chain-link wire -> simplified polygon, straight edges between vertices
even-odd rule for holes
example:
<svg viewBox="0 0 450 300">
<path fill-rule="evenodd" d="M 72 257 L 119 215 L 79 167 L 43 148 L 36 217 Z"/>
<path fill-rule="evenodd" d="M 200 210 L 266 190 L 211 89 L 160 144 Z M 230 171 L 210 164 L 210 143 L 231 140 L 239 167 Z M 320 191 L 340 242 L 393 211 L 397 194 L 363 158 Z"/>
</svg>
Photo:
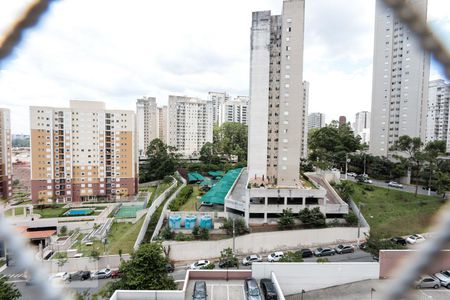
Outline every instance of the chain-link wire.
<svg viewBox="0 0 450 300">
<path fill-rule="evenodd" d="M 402 299 L 414 283 L 426 268 L 445 246 L 450 239 L 450 205 L 447 205 L 442 208 L 441 214 L 437 223 L 437 232 L 435 236 L 413 254 L 404 264 L 401 272 L 397 272 L 385 293 L 382 295 L 382 299 L 391 300 Z M 446 77 L 450 79 L 450 54 L 443 44 L 433 32 L 431 28 L 427 25 L 426 20 L 414 7 L 409 0 L 384 0 L 384 3 L 393 10 L 397 18 L 411 30 L 417 37 L 423 49 L 429 52 L 443 66 Z"/>
</svg>

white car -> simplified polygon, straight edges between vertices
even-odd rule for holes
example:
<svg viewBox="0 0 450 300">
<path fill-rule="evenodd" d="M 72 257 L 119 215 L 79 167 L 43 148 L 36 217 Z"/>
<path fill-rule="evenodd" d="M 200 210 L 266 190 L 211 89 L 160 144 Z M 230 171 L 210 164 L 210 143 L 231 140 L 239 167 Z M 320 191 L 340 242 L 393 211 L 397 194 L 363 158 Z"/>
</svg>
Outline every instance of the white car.
<svg viewBox="0 0 450 300">
<path fill-rule="evenodd" d="M 450 289 L 450 270 L 445 270 L 447 271 L 442 271 L 438 273 L 435 273 L 434 276 L 435 277 L 441 282 L 441 286 L 443 286 L 447 288 L 448 289 Z"/>
<path fill-rule="evenodd" d="M 400 188 L 402 189 L 403 187 L 403 185 L 394 181 L 390 181 L 388 184 L 389 187 Z"/>
<path fill-rule="evenodd" d="M 415 234 L 410 236 L 406 239 L 407 243 L 412 244 L 420 243 L 425 241 L 425 238 L 422 236 L 418 234 Z"/>
<path fill-rule="evenodd" d="M 49 277 L 49 281 L 56 284 L 64 283 L 64 282 L 68 281 L 68 280 L 70 276 L 67 272 L 62 272 L 54 274 Z"/>
<path fill-rule="evenodd" d="M 256 254 L 253 254 L 248 256 L 243 259 L 242 264 L 248 266 L 246 265 L 250 265 L 254 262 L 260 262 L 262 261 L 262 257 L 260 255 Z"/>
<path fill-rule="evenodd" d="M 348 171 L 347 176 L 354 177 L 358 176 L 357 175 L 357 174 L 353 172 L 349 172 Z"/>
<path fill-rule="evenodd" d="M 284 253 L 280 251 L 275 251 L 277 252 L 274 252 L 268 255 L 268 259 L 267 257 L 268 262 L 277 262 L 281 260 L 283 258 L 284 254 Z"/>
<path fill-rule="evenodd" d="M 188 266 L 188 269 L 195 270 L 201 269 L 209 265 L 210 265 L 210 261 L 206 260 L 200 260 L 196 262 L 195 262 Z"/>
</svg>

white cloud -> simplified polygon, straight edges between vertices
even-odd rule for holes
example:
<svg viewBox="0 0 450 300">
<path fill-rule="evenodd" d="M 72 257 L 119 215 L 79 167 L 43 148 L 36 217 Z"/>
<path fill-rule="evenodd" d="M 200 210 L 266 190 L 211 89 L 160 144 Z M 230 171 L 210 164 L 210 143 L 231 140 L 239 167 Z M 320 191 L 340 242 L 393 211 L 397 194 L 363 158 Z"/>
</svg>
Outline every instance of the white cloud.
<svg viewBox="0 0 450 300">
<path fill-rule="evenodd" d="M 67 0 L 56 1 L 37 29 L 29 32 L 11 60 L 0 69 L 0 107 L 8 107 L 12 109 L 13 132 L 28 132 L 28 105 L 52 105 L 67 106 L 70 99 L 106 100 L 108 107 L 134 109 L 136 98 L 146 95 L 157 97 L 159 103 L 166 103 L 169 93 L 206 97 L 208 90 L 228 91 L 233 95 L 248 94 L 249 66 L 249 42 L 252 11 L 271 10 L 275 14 L 281 11 L 282 0 L 237 0 L 155 1 L 133 0 L 126 1 L 108 0 Z M 371 67 L 373 44 L 374 1 L 346 0 L 306 0 L 306 6 L 304 79 L 310 81 L 310 111 L 317 110 L 324 111 L 330 119 L 344 114 L 352 119 L 356 111 L 370 108 L 371 88 Z M 3 32 L 29 1 L 21 0 L 0 0 L 0 32 Z M 429 0 L 429 12 L 433 24 L 448 26 L 449 0 Z"/>
</svg>

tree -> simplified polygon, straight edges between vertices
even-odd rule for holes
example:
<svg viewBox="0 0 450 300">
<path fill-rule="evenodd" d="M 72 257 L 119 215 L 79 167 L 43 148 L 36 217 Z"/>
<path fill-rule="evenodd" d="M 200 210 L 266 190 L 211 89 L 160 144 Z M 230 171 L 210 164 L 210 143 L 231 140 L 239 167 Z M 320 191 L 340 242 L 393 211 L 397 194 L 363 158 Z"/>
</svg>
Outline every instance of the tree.
<svg viewBox="0 0 450 300">
<path fill-rule="evenodd" d="M 63 236 L 65 236 L 67 233 L 67 227 L 66 226 L 62 226 L 60 230 L 60 234 Z"/>
<path fill-rule="evenodd" d="M 424 149 L 424 158 L 425 160 L 428 164 L 429 175 L 428 182 L 428 187 L 430 188 L 432 184 L 431 183 L 432 177 L 433 179 L 433 173 L 434 169 L 437 164 L 438 161 L 438 157 L 445 154 L 446 152 L 446 142 L 444 141 L 429 141 L 431 142 L 427 143 Z"/>
<path fill-rule="evenodd" d="M 423 162 L 425 159 L 425 154 L 421 151 L 423 144 L 420 138 L 418 137 L 411 138 L 411 137 L 405 135 L 399 137 L 399 138 L 390 149 L 392 151 L 398 151 L 406 155 L 406 157 L 398 154 L 394 155 L 395 157 L 404 162 L 408 166 L 408 170 L 415 170 L 416 185 L 415 194 L 416 198 L 418 193 L 419 175 Z"/>
<path fill-rule="evenodd" d="M 132 253 L 130 261 L 122 261 L 119 270 L 121 275 L 119 280 L 113 282 L 108 290 L 109 297 L 116 289 L 129 290 L 173 290 L 177 288 L 173 278 L 168 273 L 166 269 L 166 265 L 169 261 L 167 257 L 164 254 L 162 244 L 153 242 L 151 243 L 146 243 L 141 245 L 139 249 Z"/>
<path fill-rule="evenodd" d="M 220 158 L 217 153 L 217 150 L 213 143 L 207 142 L 202 147 L 200 151 L 200 158 L 199 158 L 203 163 L 207 163 L 211 164 L 220 162 Z"/>
<path fill-rule="evenodd" d="M 235 218 L 234 224 L 235 230 L 235 235 L 237 236 L 245 234 L 249 232 L 249 230 L 243 218 Z M 228 235 L 233 235 L 233 219 L 230 218 L 223 221 L 222 229 L 226 229 Z"/>
<path fill-rule="evenodd" d="M 142 165 L 140 169 L 140 181 L 142 182 L 158 180 L 162 179 L 166 176 L 174 173 L 177 168 L 179 164 L 179 159 L 180 155 L 176 153 L 176 148 L 165 144 L 159 139 L 152 140 L 147 149 L 147 159 Z"/>
<path fill-rule="evenodd" d="M 311 152 L 309 159 L 319 167 L 324 168 L 328 168 L 334 165 L 334 166 L 343 168 L 345 165 L 346 154 L 362 149 L 361 139 L 358 135 L 356 137 L 348 124 L 339 125 L 337 122 L 333 122 L 329 125 L 322 128 L 310 131 L 308 141 L 308 146 Z"/>
<path fill-rule="evenodd" d="M 345 219 L 347 223 L 348 224 L 352 226 L 357 225 L 358 223 L 358 218 L 354 212 L 349 212 L 345 217 Z"/>
<path fill-rule="evenodd" d="M 300 251 L 292 252 L 293 251 L 289 251 L 284 254 L 284 255 L 280 260 L 280 262 L 303 262 L 303 259 L 301 254 Z"/>
<path fill-rule="evenodd" d="M 294 217 L 291 207 L 287 209 L 283 209 L 282 213 L 278 220 L 278 224 L 279 228 L 284 229 L 291 229 L 294 225 L 295 224 Z"/>
<path fill-rule="evenodd" d="M 229 247 L 224 249 L 220 252 L 220 259 L 223 263 L 224 261 L 228 267 L 239 266 L 239 262 L 238 258 L 234 255 L 231 248 Z"/>
<path fill-rule="evenodd" d="M 340 181 L 342 182 L 335 186 L 339 194 L 344 201 L 349 201 L 351 196 L 354 192 L 354 187 L 352 183 L 348 181 Z"/>
<path fill-rule="evenodd" d="M 368 252 L 375 256 L 378 256 L 380 250 L 393 249 L 405 249 L 406 247 L 396 243 L 391 242 L 389 239 L 383 239 L 379 237 L 379 236 L 372 232 L 369 236 L 366 243 L 367 245 L 367 252 Z"/>
<path fill-rule="evenodd" d="M 209 238 L 209 230 L 206 228 L 201 228 L 199 232 L 199 236 L 201 240 L 208 240 Z"/>
<path fill-rule="evenodd" d="M 14 284 L 8 282 L 6 277 L 2 275 L 0 275 L 0 299 L 16 300 L 21 298 L 21 294 Z"/>
<path fill-rule="evenodd" d="M 316 207 L 311 210 L 307 207 L 306 208 L 300 211 L 299 213 L 299 217 L 303 224 L 307 226 L 314 227 L 321 227 L 325 226 L 325 218 L 324 214 L 320 211 L 319 207 Z"/>
<path fill-rule="evenodd" d="M 248 141 L 247 125 L 235 122 L 225 122 L 219 127 L 215 127 L 213 130 L 213 139 L 215 148 L 218 154 L 222 154 L 229 158 L 233 155 L 237 156 L 239 161 L 245 161 L 247 158 L 247 139 Z"/>
</svg>

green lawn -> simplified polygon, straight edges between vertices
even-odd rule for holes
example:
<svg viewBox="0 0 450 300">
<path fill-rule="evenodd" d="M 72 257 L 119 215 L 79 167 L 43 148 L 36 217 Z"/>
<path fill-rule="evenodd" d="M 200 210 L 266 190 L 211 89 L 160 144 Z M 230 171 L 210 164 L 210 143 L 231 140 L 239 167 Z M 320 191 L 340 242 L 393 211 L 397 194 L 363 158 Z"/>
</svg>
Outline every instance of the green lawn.
<svg viewBox="0 0 450 300">
<path fill-rule="evenodd" d="M 38 214 L 41 215 L 42 218 L 54 218 L 59 217 L 65 212 L 69 209 L 67 208 L 63 208 L 64 204 L 55 204 L 57 205 L 52 205 L 52 207 L 51 208 L 39 209 L 34 208 L 33 211 L 34 214 Z"/>
<path fill-rule="evenodd" d="M 353 184 L 355 191 L 352 197 L 357 204 L 362 202 L 362 212 L 365 218 L 371 227 L 371 231 L 383 237 L 389 237 L 397 235 L 405 235 L 426 232 L 429 225 L 431 225 L 433 217 L 444 202 L 439 197 L 420 195 L 415 196 L 413 193 L 409 193 L 398 190 L 382 188 L 357 184 Z M 373 191 L 367 190 L 372 188 Z"/>
<path fill-rule="evenodd" d="M 7 217 L 11 217 L 12 215 L 13 210 L 15 210 L 15 216 L 19 216 L 24 214 L 23 213 L 24 208 L 23 207 L 21 208 L 12 208 L 5 212 L 5 216 Z"/>
<path fill-rule="evenodd" d="M 197 185 L 192 185 L 193 189 L 193 191 L 191 195 L 187 201 L 184 205 L 180 207 L 180 211 L 194 211 L 198 210 L 196 208 L 199 206 L 197 198 L 200 194 L 199 186 Z"/>
<path fill-rule="evenodd" d="M 133 249 L 134 244 L 141 228 L 145 218 L 143 216 L 136 224 L 128 223 L 113 223 L 113 224 L 108 235 L 106 249 L 107 254 L 118 254 L 120 248 L 122 251 L 122 253 L 131 253 Z M 103 245 L 100 240 L 93 240 L 93 245 L 89 246 L 84 245 L 80 242 L 82 238 L 80 235 L 78 242 L 73 246 L 80 252 L 85 256 L 89 256 L 92 250 L 97 250 L 102 256 L 105 249 Z"/>
</svg>

